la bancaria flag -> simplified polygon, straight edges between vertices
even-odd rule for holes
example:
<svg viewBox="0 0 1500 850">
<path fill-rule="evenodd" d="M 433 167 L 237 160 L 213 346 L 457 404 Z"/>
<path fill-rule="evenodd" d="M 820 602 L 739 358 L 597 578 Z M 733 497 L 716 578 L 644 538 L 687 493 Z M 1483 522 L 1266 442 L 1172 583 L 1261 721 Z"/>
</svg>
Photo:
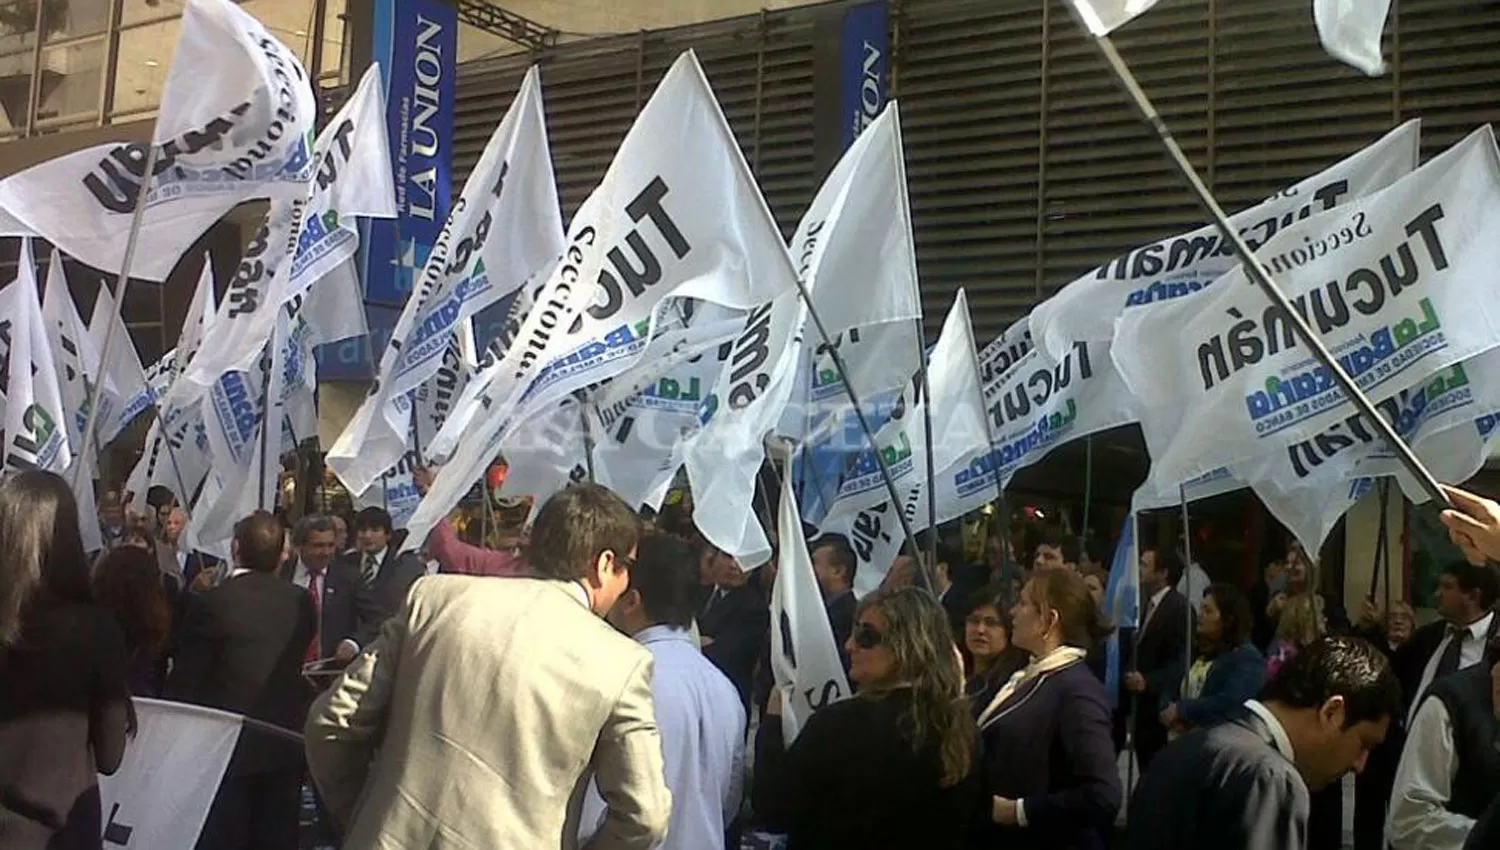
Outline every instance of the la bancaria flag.
<svg viewBox="0 0 1500 850">
<path fill-rule="evenodd" d="M 1112 338 L 1115 319 L 1125 313 L 1164 301 L 1186 296 L 1214 282 L 1240 264 L 1233 248 L 1213 223 L 1193 231 L 1136 248 L 1071 282 L 1030 313 L 1030 329 L 1037 343 L 1054 360 L 1060 360 L 1075 341 L 1106 341 Z M 1368 195 L 1386 187 L 1411 172 L 1418 162 L 1419 122 L 1413 118 L 1378 141 L 1334 165 L 1229 218 L 1254 251 L 1292 223 Z"/>
<path fill-rule="evenodd" d="M 1500 310 L 1482 295 L 1500 262 L 1500 163 L 1492 129 L 1486 126 L 1385 191 L 1287 228 L 1262 247 L 1258 256 L 1360 388 L 1378 402 L 1413 386 L 1435 373 L 1500 345 Z M 1152 462 L 1152 479 L 1171 484 L 1267 455 L 1318 434 L 1353 410 L 1329 373 L 1294 336 L 1286 316 L 1237 270 L 1203 294 L 1124 313 L 1117 327 L 1113 356 L 1122 378 L 1134 395 Z"/>
<path fill-rule="evenodd" d="M 317 110 L 308 76 L 294 54 L 232 0 L 190 0 L 184 8 L 176 51 L 164 85 L 152 143 L 160 148 L 130 273 L 133 277 L 162 281 L 196 239 L 238 202 L 259 197 L 296 196 L 312 174 L 312 134 Z M 149 153 L 145 143 L 118 143 L 97 146 L 50 160 L 0 182 L 0 235 L 40 235 L 65 253 L 95 267 L 117 274 L 120 268 Z"/>
<path fill-rule="evenodd" d="M 805 538 L 793 488 L 783 485 L 778 515 L 780 566 L 771 601 L 771 663 L 775 684 L 783 698 L 782 728 L 785 741 L 790 745 L 815 711 L 850 695 L 850 688 L 842 667 Z"/>
<path fill-rule="evenodd" d="M 529 412 L 549 410 L 563 397 L 621 374 L 638 361 L 658 324 L 658 309 L 667 298 L 691 298 L 745 310 L 795 289 L 795 274 L 783 240 L 695 55 L 690 50 L 677 59 L 641 112 L 601 182 L 571 221 L 565 253 L 539 294 L 505 355 L 474 379 L 471 403 L 487 411 L 483 416 L 453 416 L 470 424 L 409 526 L 410 540 L 420 542 L 436 520 L 451 510 L 498 449 L 505 432 Z"/>
<path fill-rule="evenodd" d="M 192 848 L 196 843 L 243 727 L 242 717 L 213 709 L 152 699 L 134 699 L 138 725 L 137 733 L 127 744 L 121 767 L 111 776 L 98 776 L 104 822 L 103 846 L 128 850 L 163 850 L 167 848 Z"/>
</svg>

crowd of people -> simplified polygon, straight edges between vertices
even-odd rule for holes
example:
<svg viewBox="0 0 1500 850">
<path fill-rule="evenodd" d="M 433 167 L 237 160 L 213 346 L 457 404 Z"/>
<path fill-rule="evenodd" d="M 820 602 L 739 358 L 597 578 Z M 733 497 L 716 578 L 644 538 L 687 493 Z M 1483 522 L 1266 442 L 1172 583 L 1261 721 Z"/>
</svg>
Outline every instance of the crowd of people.
<svg viewBox="0 0 1500 850">
<path fill-rule="evenodd" d="M 116 771 L 137 727 L 131 696 L 164 697 L 249 717 L 197 843 L 204 850 L 290 850 L 303 842 L 342 848 L 851 848 L 1340 848 L 1345 776 L 1355 779 L 1355 847 L 1457 850 L 1500 847 L 1500 642 L 1496 640 L 1500 505 L 1456 490 L 1444 521 L 1469 560 L 1445 566 L 1434 604 L 1440 620 L 1417 629 L 1410 607 L 1362 605 L 1354 622 L 1310 584 L 1310 555 L 1293 545 L 1253 589 L 1183 577 L 1202 571 L 1173 546 L 1145 546 L 1140 554 L 1141 618 L 1108 652 L 1105 547 L 1045 533 L 1021 566 L 1010 552 L 981 565 L 942 545 L 931 565 L 902 556 L 877 590 L 855 598 L 858 557 L 840 535 L 813 538 L 808 554 L 853 697 L 822 705 L 799 730 L 782 721 L 786 697 L 772 673 L 770 599 L 779 561 L 749 572 L 670 516 L 646 520 L 604 487 L 570 486 L 540 507 L 519 551 L 494 551 L 466 541 L 445 521 L 411 554 L 383 510 L 302 518 L 291 527 L 262 511 L 238 522 L 228 564 L 180 546 L 186 515 L 169 499 L 146 521 L 125 518 L 122 498 L 100 498 L 104 552 L 85 552 L 77 506 L 64 480 L 32 471 L 0 480 L 0 847 L 10 850 L 102 849 L 99 774 Z M 316 802 L 311 836 L 300 818 L 305 788 Z M 1137 766 L 1121 777 L 1122 752 Z"/>
</svg>

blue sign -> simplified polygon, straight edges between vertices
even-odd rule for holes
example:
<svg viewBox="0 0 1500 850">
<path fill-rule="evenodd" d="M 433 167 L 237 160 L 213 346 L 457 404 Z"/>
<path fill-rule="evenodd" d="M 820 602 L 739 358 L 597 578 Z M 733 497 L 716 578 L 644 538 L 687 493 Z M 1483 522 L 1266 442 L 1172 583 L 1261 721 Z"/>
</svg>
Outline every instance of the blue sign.
<svg viewBox="0 0 1500 850">
<path fill-rule="evenodd" d="M 373 60 L 380 64 L 387 105 L 387 122 L 396 195 L 397 219 L 371 221 L 361 228 L 362 245 L 360 267 L 372 340 L 340 344 L 318 352 L 320 378 L 339 380 L 369 379 L 400 312 L 447 218 L 451 200 L 454 109 L 459 24 L 455 6 L 440 0 L 375 0 Z"/>
<path fill-rule="evenodd" d="M 840 65 L 841 83 L 841 110 L 840 115 L 843 148 L 847 149 L 863 129 L 876 118 L 884 107 L 888 96 L 887 86 L 890 48 L 889 37 L 889 13 L 887 0 L 876 0 L 851 7 L 845 14 L 841 30 Z"/>
</svg>

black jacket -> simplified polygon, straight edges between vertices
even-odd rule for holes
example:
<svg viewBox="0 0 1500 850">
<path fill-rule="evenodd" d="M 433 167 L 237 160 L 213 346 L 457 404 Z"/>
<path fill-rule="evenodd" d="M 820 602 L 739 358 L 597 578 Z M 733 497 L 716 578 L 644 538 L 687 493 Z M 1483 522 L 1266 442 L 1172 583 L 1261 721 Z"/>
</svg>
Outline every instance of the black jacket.
<svg viewBox="0 0 1500 850">
<path fill-rule="evenodd" d="M 382 623 L 400 611 L 412 584 L 427 572 L 415 552 L 397 553 L 398 544 L 394 538 L 385 553 L 374 581 L 368 588 L 373 604 L 370 609 L 371 618 L 361 620 L 357 642 L 363 647 L 375 639 Z M 335 559 L 335 563 L 344 565 L 353 570 L 355 576 L 362 576 L 363 553 L 357 550 Z"/>
<path fill-rule="evenodd" d="M 1189 733 L 1161 752 L 1134 791 L 1125 846 L 1134 850 L 1202 850 L 1209 847 L 1242 850 L 1281 850 L 1307 847 L 1310 804 L 1308 790 L 1292 762 L 1275 748 L 1270 730 L 1259 716 L 1243 708 L 1226 723 Z"/>
<path fill-rule="evenodd" d="M 763 642 L 769 633 L 769 612 L 766 600 L 754 586 L 747 584 L 727 591 L 721 598 L 715 599 L 711 593 L 698 618 L 699 635 L 713 640 L 704 650 L 704 654 L 734 685 L 741 696 L 742 703 L 748 707 L 757 659 Z"/>
<path fill-rule="evenodd" d="M 1104 686 L 1082 660 L 1062 669 L 1040 675 L 1017 688 L 982 724 L 983 755 L 981 807 L 971 848 L 1046 848 L 1060 850 L 1103 848 L 1123 798 L 1113 746 L 1111 717 Z M 993 825 L 988 802 L 994 795 L 1022 801 L 1028 826 L 1022 828 Z"/>
<path fill-rule="evenodd" d="M 317 611 L 318 615 L 316 632 L 319 643 L 319 658 L 331 658 L 343 640 L 352 640 L 363 649 L 365 641 L 360 639 L 373 633 L 384 619 L 372 592 L 364 586 L 357 570 L 353 565 L 335 559 L 327 568 L 322 578 L 321 606 Z M 279 570 L 279 578 L 290 583 L 293 579 L 298 562 L 294 560 Z"/>
<path fill-rule="evenodd" d="M 902 716 L 909 704 L 909 691 L 897 690 L 876 698 L 863 694 L 816 711 L 790 748 L 784 746 L 781 717 L 767 717 L 758 731 L 752 793 L 753 810 L 766 827 L 789 835 L 788 850 L 870 850 L 874 848 L 922 848 L 928 850 L 956 850 L 963 847 L 968 821 L 979 808 L 979 789 L 975 772 L 954 786 L 942 788 L 938 741 L 934 737 L 914 751 L 902 729 Z"/>
<path fill-rule="evenodd" d="M 1476 820 L 1483 815 L 1500 786 L 1500 726 L 1495 717 L 1490 665 L 1482 663 L 1436 681 L 1430 689 L 1428 699 L 1440 699 L 1446 709 L 1451 722 L 1457 767 L 1452 783 L 1451 795 L 1446 806 L 1448 811 Z"/>
<path fill-rule="evenodd" d="M 847 592 L 826 603 L 826 608 L 834 641 L 843 670 L 847 676 L 850 665 L 847 642 L 852 633 L 858 602 L 853 592 Z"/>
</svg>

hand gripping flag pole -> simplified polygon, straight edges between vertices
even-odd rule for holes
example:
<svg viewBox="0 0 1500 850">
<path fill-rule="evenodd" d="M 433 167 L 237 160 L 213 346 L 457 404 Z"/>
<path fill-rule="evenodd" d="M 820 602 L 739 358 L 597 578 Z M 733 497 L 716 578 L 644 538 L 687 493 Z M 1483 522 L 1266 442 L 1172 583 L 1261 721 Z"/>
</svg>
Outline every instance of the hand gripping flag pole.
<svg viewBox="0 0 1500 850">
<path fill-rule="evenodd" d="M 1303 315 L 1296 310 L 1253 253 L 1206 186 L 1107 35 L 1094 34 L 1077 5 L 1088 0 L 1071 0 L 1069 7 L 1076 22 L 1087 32 L 1146 123 L 1154 130 L 1180 175 L 1187 182 L 1200 204 L 1211 216 L 1226 240 L 1230 242 L 1249 276 L 1275 306 L 1283 312 L 1299 340 L 1331 374 L 1345 395 L 1372 425 L 1436 504 L 1451 508 L 1452 503 L 1439 484 L 1389 422 L 1384 418 L 1310 327 Z"/>
</svg>

